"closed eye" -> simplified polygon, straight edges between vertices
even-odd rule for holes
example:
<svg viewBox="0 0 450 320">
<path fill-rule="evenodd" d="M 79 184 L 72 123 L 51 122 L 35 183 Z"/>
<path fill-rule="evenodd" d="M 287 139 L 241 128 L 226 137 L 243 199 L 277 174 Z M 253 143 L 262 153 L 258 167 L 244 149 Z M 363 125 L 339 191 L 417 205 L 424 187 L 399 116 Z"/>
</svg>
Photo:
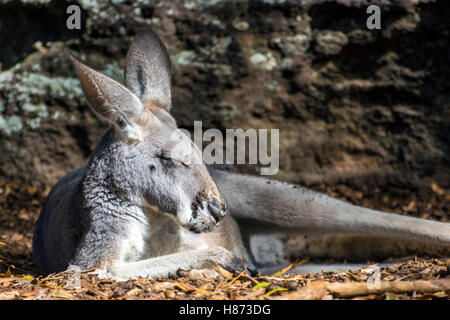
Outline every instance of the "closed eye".
<svg viewBox="0 0 450 320">
<path fill-rule="evenodd" d="M 170 163 L 175 163 L 175 162 L 171 157 L 163 156 L 165 155 L 160 155 L 159 158 Z"/>
<path fill-rule="evenodd" d="M 164 155 L 160 155 L 159 158 L 171 164 L 184 165 L 182 166 L 188 167 L 183 161 L 175 159 L 172 158 Z"/>
</svg>

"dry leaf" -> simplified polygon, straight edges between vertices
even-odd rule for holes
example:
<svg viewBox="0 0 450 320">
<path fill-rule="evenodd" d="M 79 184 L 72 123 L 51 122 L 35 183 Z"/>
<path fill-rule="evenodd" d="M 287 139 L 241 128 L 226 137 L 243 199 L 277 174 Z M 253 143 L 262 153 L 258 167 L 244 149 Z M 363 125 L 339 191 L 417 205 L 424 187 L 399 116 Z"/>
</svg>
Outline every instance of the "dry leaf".
<svg viewBox="0 0 450 320">
<path fill-rule="evenodd" d="M 184 292 L 187 293 L 195 291 L 200 293 L 202 294 L 209 295 L 213 293 L 213 292 L 210 291 L 205 289 L 199 288 L 186 284 L 181 283 L 177 283 L 176 286 Z"/>
<path fill-rule="evenodd" d="M 435 183 L 437 182 L 432 182 L 431 184 L 431 188 L 433 192 L 441 196 L 443 196 L 445 193 L 445 191 L 440 187 Z"/>
<path fill-rule="evenodd" d="M 272 274 L 271 277 L 279 277 L 283 275 L 290 270 L 295 268 L 299 266 L 308 262 L 309 260 L 309 258 L 304 258 L 300 260 L 297 260 L 293 263 Z"/>
<path fill-rule="evenodd" d="M 226 279 L 228 280 L 232 279 L 233 275 L 232 273 L 225 269 L 223 267 L 216 263 L 215 269 Z"/>
<path fill-rule="evenodd" d="M 247 300 L 254 299 L 263 295 L 264 295 L 265 291 L 266 291 L 265 287 L 259 287 L 259 288 L 250 293 L 236 298 L 236 300 Z"/>
<path fill-rule="evenodd" d="M 129 296 L 136 295 L 140 293 L 142 293 L 145 291 L 139 288 L 135 288 L 130 290 L 125 294 L 125 295 Z"/>
<path fill-rule="evenodd" d="M 192 286 L 181 283 L 176 283 L 176 285 L 174 285 L 184 292 L 188 293 L 194 291 L 194 288 Z"/>
<path fill-rule="evenodd" d="M 23 297 L 27 297 L 36 295 L 39 291 L 40 290 L 39 287 L 36 286 L 33 291 L 24 291 L 19 289 L 18 291 L 19 295 Z"/>
<path fill-rule="evenodd" d="M 56 297 L 54 298 L 65 299 L 71 299 L 72 297 L 72 295 L 68 294 L 66 290 L 59 288 L 58 289 L 51 291 L 50 292 L 51 296 Z"/>
<path fill-rule="evenodd" d="M 323 280 L 316 280 L 308 283 L 306 287 L 282 296 L 273 298 L 271 299 L 284 300 L 319 300 L 323 298 L 327 293 L 327 286 Z"/>
<path fill-rule="evenodd" d="M 251 289 L 256 290 L 262 287 L 268 286 L 271 284 L 268 282 L 262 282 L 257 284 Z"/>
<path fill-rule="evenodd" d="M 177 284 L 172 282 L 162 281 L 164 282 L 156 282 L 153 284 L 155 291 L 164 291 L 168 289 L 172 289 L 176 287 Z"/>
<path fill-rule="evenodd" d="M 19 296 L 19 294 L 18 290 L 11 290 L 13 291 L 8 291 L 0 293 L 0 300 L 10 300 L 15 298 Z"/>
<path fill-rule="evenodd" d="M 13 265 L 9 265 L 7 270 L 5 274 L 5 277 L 11 277 L 12 275 L 10 269 L 11 267 L 14 268 L 16 267 Z"/>
<path fill-rule="evenodd" d="M 0 283 L 6 283 L 15 281 L 15 278 L 13 277 L 3 277 L 5 278 L 0 278 Z"/>
<path fill-rule="evenodd" d="M 263 296 L 266 296 L 264 297 L 269 296 L 277 292 L 282 291 L 288 291 L 288 289 L 286 288 L 278 288 L 274 289 L 270 291 Z"/>
<path fill-rule="evenodd" d="M 232 284 L 238 280 L 243 274 L 247 272 L 247 270 L 242 271 L 238 276 L 237 276 L 229 282 L 222 286 L 224 287 L 221 288 L 224 288 Z"/>
<path fill-rule="evenodd" d="M 415 212 L 417 210 L 416 205 L 416 203 L 413 199 L 408 205 L 402 206 L 402 209 L 406 212 Z"/>
</svg>

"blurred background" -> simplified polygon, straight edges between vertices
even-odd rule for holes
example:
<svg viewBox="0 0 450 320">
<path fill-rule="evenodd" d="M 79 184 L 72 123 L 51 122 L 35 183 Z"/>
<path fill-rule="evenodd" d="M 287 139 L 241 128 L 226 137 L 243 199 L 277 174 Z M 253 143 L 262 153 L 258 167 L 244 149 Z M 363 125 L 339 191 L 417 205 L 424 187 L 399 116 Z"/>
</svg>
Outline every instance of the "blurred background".
<svg viewBox="0 0 450 320">
<path fill-rule="evenodd" d="M 121 81 L 127 48 L 138 27 L 149 26 L 160 35 L 171 56 L 173 67 L 173 113 L 180 127 L 192 130 L 194 120 L 203 120 L 203 128 L 243 128 L 280 129 L 280 170 L 274 178 L 302 185 L 363 206 L 448 222 L 450 177 L 449 155 L 450 99 L 450 4 L 447 0 L 428 1 L 412 0 L 384 1 L 342 0 L 265 0 L 243 1 L 202 0 L 152 1 L 66 1 L 0 0 L 0 230 L 1 241 L 20 242 L 28 251 L 31 241 L 31 233 L 46 194 L 55 182 L 72 169 L 85 163 L 107 126 L 96 119 L 85 101 L 74 69 L 64 51 L 67 47 L 78 57 L 93 68 Z M 381 9 L 381 30 L 367 30 L 367 5 L 376 3 Z M 66 7 L 75 3 L 81 7 L 81 30 L 68 30 Z M 237 166 L 238 171 L 257 175 L 256 166 Z"/>
</svg>

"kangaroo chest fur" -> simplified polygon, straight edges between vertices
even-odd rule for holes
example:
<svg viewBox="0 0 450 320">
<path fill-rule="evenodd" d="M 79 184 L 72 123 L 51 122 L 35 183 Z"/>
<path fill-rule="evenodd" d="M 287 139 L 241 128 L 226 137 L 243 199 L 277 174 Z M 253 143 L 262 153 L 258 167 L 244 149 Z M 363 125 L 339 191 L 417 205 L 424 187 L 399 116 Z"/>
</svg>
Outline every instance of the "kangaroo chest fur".
<svg viewBox="0 0 450 320">
<path fill-rule="evenodd" d="M 221 246 L 234 253 L 243 256 L 247 255 L 246 250 L 242 243 L 238 226 L 231 216 L 227 216 L 220 223 L 214 231 L 207 233 L 195 233 L 187 230 L 179 224 L 173 216 L 164 213 L 154 207 L 146 207 L 146 215 L 151 222 L 146 230 L 144 230 L 136 241 L 140 241 L 140 239 L 145 239 L 143 250 L 141 250 L 141 258 L 147 258 L 192 250 L 203 249 L 216 246 Z M 124 251 L 130 251 L 125 246 Z"/>
</svg>

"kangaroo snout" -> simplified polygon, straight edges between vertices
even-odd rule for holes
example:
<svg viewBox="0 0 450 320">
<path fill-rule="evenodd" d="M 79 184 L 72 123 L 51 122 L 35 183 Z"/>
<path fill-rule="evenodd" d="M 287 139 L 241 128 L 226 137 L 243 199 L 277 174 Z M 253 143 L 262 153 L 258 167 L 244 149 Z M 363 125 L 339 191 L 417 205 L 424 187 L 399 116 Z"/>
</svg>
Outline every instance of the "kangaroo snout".
<svg viewBox="0 0 450 320">
<path fill-rule="evenodd" d="M 223 199 L 213 198 L 208 202 L 208 208 L 210 212 L 216 220 L 217 222 L 223 219 L 225 216 L 227 212 L 226 205 L 225 201 Z"/>
<path fill-rule="evenodd" d="M 190 231 L 197 232 L 209 232 L 215 229 L 218 223 L 225 217 L 227 213 L 227 209 L 225 201 L 221 197 L 213 196 L 206 197 L 201 193 L 192 204 L 191 209 L 192 211 L 191 218 L 186 226 Z"/>
</svg>

